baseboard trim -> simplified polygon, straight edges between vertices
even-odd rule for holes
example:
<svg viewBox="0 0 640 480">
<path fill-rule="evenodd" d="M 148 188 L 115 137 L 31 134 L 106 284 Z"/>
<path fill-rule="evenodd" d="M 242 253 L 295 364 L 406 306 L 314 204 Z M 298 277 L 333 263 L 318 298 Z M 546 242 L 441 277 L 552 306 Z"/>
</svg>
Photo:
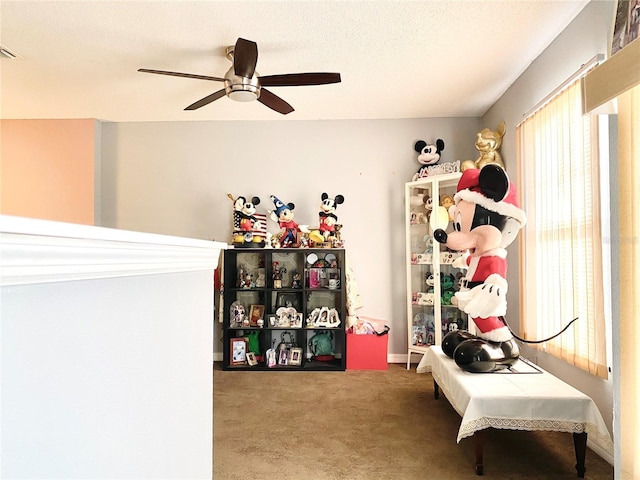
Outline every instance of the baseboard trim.
<svg viewBox="0 0 640 480">
<path fill-rule="evenodd" d="M 589 437 L 588 436 L 587 446 L 592 450 L 610 464 L 614 466 L 614 453 L 605 448 L 601 444 Z"/>
<path fill-rule="evenodd" d="M 387 363 L 393 364 L 395 363 L 402 364 L 406 364 L 407 360 L 407 354 L 387 354 Z M 219 362 L 223 361 L 223 356 L 222 352 L 214 352 L 213 357 L 214 361 Z"/>
</svg>

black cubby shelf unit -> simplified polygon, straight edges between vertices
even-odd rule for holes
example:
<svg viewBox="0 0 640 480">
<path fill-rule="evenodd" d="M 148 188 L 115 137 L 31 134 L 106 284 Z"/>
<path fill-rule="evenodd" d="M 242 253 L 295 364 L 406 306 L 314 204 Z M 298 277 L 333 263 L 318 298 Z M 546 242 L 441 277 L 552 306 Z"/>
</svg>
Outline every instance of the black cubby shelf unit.
<svg viewBox="0 0 640 480">
<path fill-rule="evenodd" d="M 344 371 L 346 366 L 346 340 L 345 331 L 346 313 L 345 250 L 326 248 L 286 248 L 280 249 L 258 248 L 230 248 L 224 251 L 223 264 L 223 370 L 287 371 Z"/>
</svg>

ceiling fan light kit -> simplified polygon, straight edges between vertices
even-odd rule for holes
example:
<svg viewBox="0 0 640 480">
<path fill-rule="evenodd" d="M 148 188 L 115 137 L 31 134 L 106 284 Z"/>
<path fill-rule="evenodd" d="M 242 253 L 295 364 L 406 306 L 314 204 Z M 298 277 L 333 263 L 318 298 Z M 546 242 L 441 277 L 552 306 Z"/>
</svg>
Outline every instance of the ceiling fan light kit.
<svg viewBox="0 0 640 480">
<path fill-rule="evenodd" d="M 224 82 L 224 89 L 219 90 L 201 99 L 186 107 L 185 110 L 196 110 L 224 96 L 236 101 L 247 102 L 256 100 L 275 111 L 285 115 L 294 111 L 293 107 L 279 97 L 262 87 L 322 85 L 341 82 L 340 73 L 324 73 L 320 72 L 308 73 L 281 74 L 261 77 L 255 70 L 258 56 L 257 43 L 239 37 L 235 45 L 227 47 L 226 56 L 232 62 L 232 66 L 226 73 L 224 78 L 193 74 L 159 70 L 139 69 L 140 72 Z"/>
</svg>

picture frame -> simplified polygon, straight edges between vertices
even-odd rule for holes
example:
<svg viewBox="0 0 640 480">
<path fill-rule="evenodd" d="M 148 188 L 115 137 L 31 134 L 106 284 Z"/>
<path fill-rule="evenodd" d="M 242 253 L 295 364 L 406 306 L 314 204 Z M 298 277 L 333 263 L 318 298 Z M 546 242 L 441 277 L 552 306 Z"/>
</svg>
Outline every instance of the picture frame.
<svg viewBox="0 0 640 480">
<path fill-rule="evenodd" d="M 640 3 L 636 0 L 617 0 L 614 11 L 614 17 L 611 32 L 611 39 L 609 47 L 609 56 L 613 55 L 630 43 L 640 37 Z"/>
<path fill-rule="evenodd" d="M 230 338 L 230 352 L 229 359 L 230 365 L 234 365 L 234 366 L 246 364 L 247 360 L 248 344 L 247 338 L 243 337 Z"/>
<path fill-rule="evenodd" d="M 288 360 L 288 365 L 295 366 L 300 366 L 302 363 L 303 353 L 303 349 L 299 347 L 290 348 Z"/>
<path fill-rule="evenodd" d="M 264 315 L 265 307 L 264 305 L 250 305 L 249 323 L 250 327 L 258 327 L 258 319 L 263 319 Z"/>
<path fill-rule="evenodd" d="M 279 354 L 278 365 L 282 366 L 286 366 L 288 363 L 288 350 L 286 349 L 282 349 Z"/>
<path fill-rule="evenodd" d="M 253 352 L 250 351 L 246 353 L 246 359 L 249 366 L 254 366 L 258 364 L 258 362 L 256 356 L 254 352 Z"/>
<path fill-rule="evenodd" d="M 269 314 L 271 315 L 268 315 L 268 321 L 267 326 L 270 327 L 276 327 L 277 323 L 277 316 L 273 314 Z"/>
<path fill-rule="evenodd" d="M 296 313 L 296 314 L 291 325 L 292 328 L 302 328 L 303 322 L 303 313 L 299 312 L 300 313 Z"/>
<path fill-rule="evenodd" d="M 276 296 L 276 309 L 280 307 L 292 307 L 296 309 L 296 311 L 301 311 L 300 304 L 300 299 L 298 293 L 284 292 L 278 292 Z"/>
</svg>

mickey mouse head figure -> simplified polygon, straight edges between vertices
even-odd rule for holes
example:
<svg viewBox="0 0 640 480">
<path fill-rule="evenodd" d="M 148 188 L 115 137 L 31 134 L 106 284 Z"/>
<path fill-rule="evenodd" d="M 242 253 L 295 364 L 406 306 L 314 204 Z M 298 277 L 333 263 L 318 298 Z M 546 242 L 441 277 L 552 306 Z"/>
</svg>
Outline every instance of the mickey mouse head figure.
<svg viewBox="0 0 640 480">
<path fill-rule="evenodd" d="M 415 151 L 418 152 L 418 161 L 422 166 L 414 176 L 412 180 L 414 181 L 428 176 L 428 166 L 435 165 L 440 160 L 441 154 L 445 147 L 444 141 L 438 138 L 435 145 L 429 144 L 422 140 L 417 141 L 414 146 Z"/>
<path fill-rule="evenodd" d="M 459 330 L 451 332 L 444 337 L 442 343 L 443 352 L 454 359 L 462 369 L 472 372 L 488 372 L 505 368 L 514 363 L 519 358 L 519 349 L 510 330 L 501 317 L 507 313 L 506 295 L 508 287 L 506 279 L 507 264 L 505 248 L 510 245 L 526 222 L 525 212 L 518 207 L 515 187 L 509 180 L 505 171 L 497 164 L 490 164 L 480 169 L 466 169 L 460 178 L 454 198 L 455 204 L 449 212 L 453 222 L 454 231 L 448 234 L 443 230 L 436 230 L 433 238 L 455 251 L 466 251 L 466 255 L 454 262 L 454 266 L 468 268 L 462 287 L 455 295 L 458 308 L 471 316 L 479 332 L 477 336 Z"/>
</svg>

